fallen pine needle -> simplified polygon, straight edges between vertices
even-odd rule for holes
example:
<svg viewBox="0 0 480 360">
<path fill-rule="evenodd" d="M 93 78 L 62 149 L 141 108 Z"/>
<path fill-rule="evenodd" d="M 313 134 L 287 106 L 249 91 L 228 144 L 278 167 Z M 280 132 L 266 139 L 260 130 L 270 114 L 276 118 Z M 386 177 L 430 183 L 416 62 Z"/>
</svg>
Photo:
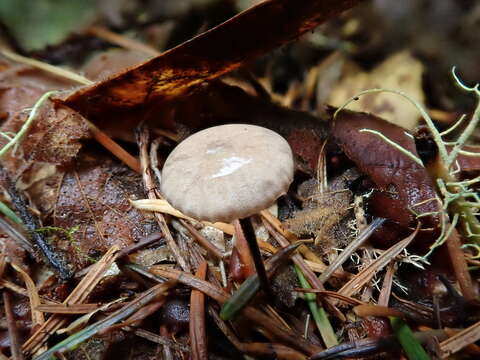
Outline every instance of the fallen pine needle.
<svg viewBox="0 0 480 360">
<path fill-rule="evenodd" d="M 383 306 L 376 305 L 372 304 L 363 304 L 356 306 L 352 309 L 356 315 L 360 317 L 376 316 L 379 317 L 387 317 L 391 316 L 396 317 L 403 317 L 403 313 L 395 309 Z"/>
<path fill-rule="evenodd" d="M 89 313 L 95 311 L 101 307 L 100 305 L 96 304 L 75 304 L 71 305 L 61 304 L 49 304 L 47 305 L 38 305 L 35 307 L 36 311 L 48 313 L 63 314 L 82 314 Z"/>
<path fill-rule="evenodd" d="M 11 263 L 12 268 L 16 270 L 22 277 L 25 283 L 28 295 L 30 302 L 32 322 L 32 327 L 35 328 L 41 325 L 46 321 L 41 311 L 35 308 L 41 304 L 40 298 L 35 284 L 29 275 L 18 265 L 14 263 Z"/>
<path fill-rule="evenodd" d="M 192 360 L 208 360 L 208 355 L 205 320 L 205 298 L 203 293 L 193 288 L 191 292 L 190 309 L 190 320 L 189 324 Z M 202 280 L 205 280 L 207 269 L 207 264 L 205 261 L 200 264 L 195 276 Z"/>
<path fill-rule="evenodd" d="M 442 358 L 446 358 L 462 349 L 463 348 L 480 340 L 480 321 L 463 330 L 451 337 L 444 341 L 440 343 L 440 347 L 442 354 Z"/>
<path fill-rule="evenodd" d="M 102 278 L 102 274 L 111 266 L 116 259 L 118 248 L 117 246 L 113 246 L 103 256 L 90 270 L 87 274 L 79 283 L 66 299 L 63 303 L 66 304 L 75 304 L 84 302 L 88 296 Z M 28 340 L 22 345 L 22 350 L 27 353 L 35 353 L 48 339 L 53 333 L 64 325 L 65 325 L 68 319 L 60 314 L 53 314 L 46 322 L 40 326 Z"/>
<path fill-rule="evenodd" d="M 164 199 L 141 199 L 139 200 L 130 200 L 130 203 L 136 208 L 141 210 L 145 210 L 158 212 L 163 213 L 174 216 L 178 218 L 196 222 L 198 221 L 184 214 L 172 206 Z M 234 229 L 233 225 L 225 223 L 220 222 L 212 223 L 205 221 L 203 224 L 214 227 L 230 235 L 234 235 Z"/>
<path fill-rule="evenodd" d="M 77 345 L 83 342 L 96 334 L 102 330 L 107 329 L 114 324 L 119 322 L 127 318 L 138 311 L 146 305 L 159 297 L 164 295 L 173 284 L 172 282 L 159 284 L 151 288 L 123 307 L 105 318 L 83 329 L 67 338 L 40 355 L 33 360 L 49 360 L 54 354 L 63 352 L 72 349 Z"/>
<path fill-rule="evenodd" d="M 417 226 L 417 229 L 409 236 L 403 240 L 394 245 L 384 252 L 381 256 L 371 263 L 353 278 L 343 286 L 338 292 L 343 295 L 351 296 L 360 290 L 363 286 L 369 282 L 376 272 L 380 270 L 390 262 L 394 258 L 404 250 L 411 242 L 415 237 L 419 230 L 419 226 Z"/>
</svg>

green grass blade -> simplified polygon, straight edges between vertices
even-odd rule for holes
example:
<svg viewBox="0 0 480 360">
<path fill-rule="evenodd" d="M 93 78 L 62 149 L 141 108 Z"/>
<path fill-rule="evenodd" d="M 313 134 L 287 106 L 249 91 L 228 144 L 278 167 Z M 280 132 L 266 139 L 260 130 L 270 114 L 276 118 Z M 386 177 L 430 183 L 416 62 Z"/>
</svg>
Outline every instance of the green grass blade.
<svg viewBox="0 0 480 360">
<path fill-rule="evenodd" d="M 16 215 L 16 213 L 11 210 L 7 205 L 0 201 L 0 212 L 4 214 L 7 217 L 14 222 L 18 224 L 23 224 L 21 219 Z"/>
<path fill-rule="evenodd" d="M 401 319 L 397 317 L 389 317 L 391 325 L 409 360 L 430 360 L 430 358 L 422 346 L 415 337 L 413 333 L 406 323 Z"/>
<path fill-rule="evenodd" d="M 260 283 L 257 275 L 255 274 L 245 280 L 242 284 L 232 295 L 222 307 L 220 314 L 220 317 L 224 320 L 229 320 L 236 316 L 248 303 L 256 294 L 260 287 Z"/>
<path fill-rule="evenodd" d="M 312 293 L 305 293 L 304 296 L 310 309 L 313 318 L 318 328 L 326 347 L 331 347 L 337 345 L 338 341 L 335 334 L 327 315 L 323 307 L 318 307 L 316 301 L 316 295 Z M 302 287 L 305 288 L 311 288 L 310 284 L 309 284 L 301 270 L 297 265 L 294 265 L 294 268 L 299 280 Z"/>
</svg>

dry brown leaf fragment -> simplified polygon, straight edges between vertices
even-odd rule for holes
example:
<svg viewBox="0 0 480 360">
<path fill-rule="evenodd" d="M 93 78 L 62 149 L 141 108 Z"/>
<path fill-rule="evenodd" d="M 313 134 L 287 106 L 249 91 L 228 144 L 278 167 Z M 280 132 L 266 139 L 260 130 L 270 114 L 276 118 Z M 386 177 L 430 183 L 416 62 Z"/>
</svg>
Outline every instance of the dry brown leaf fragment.
<svg viewBox="0 0 480 360">
<path fill-rule="evenodd" d="M 392 55 L 370 72 L 363 71 L 352 63 L 347 63 L 344 67 L 342 78 L 330 94 L 327 103 L 334 106 L 341 106 L 350 98 L 361 91 L 373 88 L 380 88 L 400 90 L 406 93 L 420 104 L 424 104 L 425 98 L 422 87 L 423 64 L 408 51 L 404 51 Z M 380 93 L 365 95 L 348 107 L 352 110 L 372 113 L 406 129 L 412 130 L 418 125 L 419 115 L 417 110 L 404 99 L 394 94 Z"/>
<path fill-rule="evenodd" d="M 140 240 L 146 235 L 158 231 L 158 227 L 148 214 L 142 212 L 131 206 L 128 199 L 134 197 L 138 198 L 144 196 L 140 176 L 107 156 L 85 151 L 79 154 L 74 167 L 66 172 L 58 185 L 57 196 L 53 210 L 53 225 L 67 230 L 76 229 L 72 235 L 73 241 L 63 240 L 63 246 L 71 250 L 69 254 L 71 262 L 75 264 L 77 268 L 81 268 L 90 263 L 90 260 L 113 245 L 123 248 Z"/>
</svg>

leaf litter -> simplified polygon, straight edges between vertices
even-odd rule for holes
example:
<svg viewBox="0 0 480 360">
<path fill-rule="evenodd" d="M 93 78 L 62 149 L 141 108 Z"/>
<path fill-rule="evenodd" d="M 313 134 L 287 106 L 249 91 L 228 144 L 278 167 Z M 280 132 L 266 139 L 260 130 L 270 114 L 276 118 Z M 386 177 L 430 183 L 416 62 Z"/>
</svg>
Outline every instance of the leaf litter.
<svg viewBox="0 0 480 360">
<path fill-rule="evenodd" d="M 459 98 L 424 79 L 448 76 L 432 65 L 436 55 L 418 56 L 419 40 L 410 48 L 399 35 L 388 31 L 375 41 L 397 40 L 401 47 L 379 50 L 375 42 L 361 45 L 371 28 L 356 26 L 365 21 L 365 13 L 393 15 L 378 4 L 364 4 L 342 13 L 362 1 L 308 2 L 268 0 L 232 17 L 237 7 L 225 5 L 224 23 L 205 31 L 201 26 L 194 32 L 183 28 L 190 15 L 182 9 L 173 19 L 140 17 L 127 26 L 116 4 L 105 20 L 128 27 L 122 30 L 95 26 L 70 39 L 58 28 L 58 35 L 67 40 L 55 46 L 55 52 L 73 45 L 84 35 L 124 48 L 96 53 L 96 59 L 81 66 L 65 52 L 63 63 L 88 77 L 1 49 L 5 57 L 0 64 L 1 172 L 15 187 L 4 181 L 2 198 L 1 275 L 6 324 L 0 336 L 7 341 L 0 350 L 14 359 L 45 359 L 53 355 L 76 358 L 112 355 L 111 345 L 131 347 L 132 352 L 121 357 L 208 358 L 239 358 L 244 354 L 266 358 L 303 359 L 374 356 L 384 358 L 403 353 L 410 359 L 446 358 L 455 354 L 478 357 L 478 210 L 477 180 L 479 165 L 474 141 L 462 148 L 479 114 L 461 103 L 461 110 L 470 113 L 456 126 L 452 106 Z M 296 158 L 295 180 L 287 194 L 278 199 L 276 206 L 251 218 L 263 259 L 273 283 L 273 299 L 260 290 L 257 275 L 238 276 L 253 261 L 231 224 L 200 222 L 183 214 L 169 204 L 158 190 L 162 165 L 171 149 L 188 135 L 206 127 L 233 122 L 251 123 L 272 129 L 288 139 Z M 165 36 L 174 39 L 177 31 L 187 31 L 192 39 L 161 54 Z M 7 44 L 26 55 L 27 44 L 7 36 Z M 455 80 L 463 90 L 478 95 L 478 87 L 469 87 L 454 73 Z M 5 22 L 15 35 L 19 33 L 12 22 Z M 173 24 L 173 32 L 166 31 L 165 20 Z M 346 110 L 349 98 L 360 99 Z M 424 110 L 425 104 L 442 108 Z M 213 3 L 201 9 L 217 9 Z"/>
</svg>

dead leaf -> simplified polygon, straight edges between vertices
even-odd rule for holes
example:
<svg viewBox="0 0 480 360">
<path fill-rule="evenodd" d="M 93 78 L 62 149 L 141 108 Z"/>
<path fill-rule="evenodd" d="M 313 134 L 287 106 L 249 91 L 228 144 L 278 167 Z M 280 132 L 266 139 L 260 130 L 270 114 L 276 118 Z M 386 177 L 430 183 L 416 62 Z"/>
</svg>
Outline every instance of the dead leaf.
<svg viewBox="0 0 480 360">
<path fill-rule="evenodd" d="M 67 107 L 47 101 L 42 108 L 22 140 L 17 155 L 20 153 L 26 162 L 37 161 L 59 165 L 65 164 L 71 161 L 77 154 L 81 147 L 80 140 L 89 137 L 89 132 L 88 127 L 82 116 Z M 13 117 L 2 126 L 1 131 L 8 132 L 18 132 L 21 127 L 26 120 L 28 113 L 22 112 Z M 0 141 L 0 146 L 3 146 L 7 141 L 3 137 Z"/>
<path fill-rule="evenodd" d="M 107 108 L 128 108 L 144 104 L 155 98 L 163 100 L 182 94 L 191 87 L 216 78 L 239 67 L 243 62 L 251 60 L 313 29 L 319 24 L 362 1 L 360 0 L 331 0 L 300 2 L 293 0 L 269 0 L 260 3 L 232 18 L 220 25 L 182 44 L 143 64 L 98 84 L 78 90 L 65 100 L 65 104 L 85 115 Z"/>
<path fill-rule="evenodd" d="M 129 198 L 144 196 L 142 182 L 140 176 L 108 157 L 99 155 L 97 150 L 94 156 L 87 152 L 81 153 L 74 167 L 66 172 L 59 187 L 57 200 L 53 212 L 53 225 L 65 229 L 79 228 L 73 233 L 73 243 L 63 244 L 72 250 L 69 254 L 76 265 L 81 267 L 88 263 L 88 259 L 102 253 L 108 248 L 116 243 L 121 249 L 141 239 L 147 235 L 158 230 L 156 223 L 148 214 L 133 208 L 129 202 Z"/>
<path fill-rule="evenodd" d="M 14 174 L 18 176 L 25 174 L 26 176 L 22 181 L 25 189 L 35 182 L 50 176 L 56 169 L 50 165 L 63 165 L 71 161 L 76 155 L 81 147 L 80 140 L 89 137 L 89 132 L 83 118 L 78 114 L 66 107 L 47 100 L 41 107 L 37 115 L 16 149 L 10 150 L 2 160 L 2 164 Z M 0 131 L 15 133 L 19 131 L 29 115 L 28 109 L 35 104 L 44 93 L 54 89 L 58 90 L 73 86 L 70 82 L 58 78 L 42 71 L 21 65 L 12 65 L 5 63 L 0 74 L 0 105 L 3 121 Z M 7 143 L 7 139 L 0 137 L 0 148 Z"/>
<path fill-rule="evenodd" d="M 327 101 L 328 104 L 338 107 L 342 106 L 346 101 L 361 91 L 373 88 L 381 88 L 399 90 L 403 91 L 418 102 L 423 105 L 425 100 L 422 85 L 423 64 L 415 58 L 407 51 L 392 55 L 370 72 L 363 71 L 351 62 L 344 66 L 343 77 L 332 91 Z M 369 112 L 383 118 L 392 123 L 410 130 L 414 129 L 418 124 L 419 117 L 418 110 L 398 95 L 386 93 L 376 93 L 362 96 L 359 100 L 349 106 L 350 110 Z"/>
<path fill-rule="evenodd" d="M 403 226 L 415 227 L 416 219 L 414 212 L 418 214 L 429 213 L 439 211 L 434 185 L 426 169 L 398 150 L 374 134 L 358 132 L 362 129 L 376 130 L 418 157 L 413 137 L 408 136 L 405 130 L 378 117 L 368 114 L 343 110 L 339 112 L 333 124 L 332 131 L 333 139 L 362 172 L 366 174 L 381 191 L 380 196 L 377 200 L 378 209 L 377 216 L 390 218 Z M 438 214 L 422 218 L 423 227 L 437 227 L 440 223 Z"/>
</svg>

